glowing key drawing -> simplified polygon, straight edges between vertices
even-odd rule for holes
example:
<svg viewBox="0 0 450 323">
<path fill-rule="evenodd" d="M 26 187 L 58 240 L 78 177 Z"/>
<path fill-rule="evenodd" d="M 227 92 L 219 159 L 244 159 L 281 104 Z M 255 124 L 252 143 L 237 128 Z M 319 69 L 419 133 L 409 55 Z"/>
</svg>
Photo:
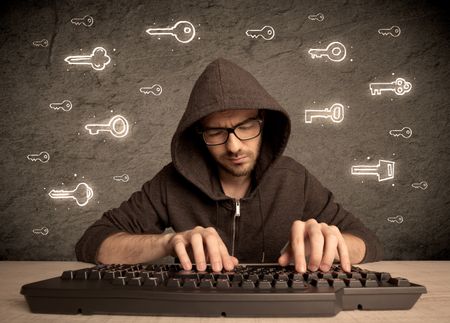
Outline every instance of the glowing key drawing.
<svg viewBox="0 0 450 323">
<path fill-rule="evenodd" d="M 45 151 L 43 151 L 38 154 L 31 154 L 27 155 L 27 159 L 34 162 L 38 160 L 42 163 L 46 163 L 49 161 L 50 157 L 49 153 Z"/>
<path fill-rule="evenodd" d="M 91 55 L 79 55 L 69 56 L 65 58 L 65 61 L 70 64 L 79 65 L 90 65 L 93 69 L 98 70 L 104 70 L 105 66 L 109 64 L 111 60 L 110 56 L 107 55 L 107 51 L 102 47 L 97 47 L 93 50 Z"/>
<path fill-rule="evenodd" d="M 94 21 L 93 17 L 89 15 L 85 15 L 84 17 L 80 18 L 73 18 L 71 19 L 71 23 L 78 26 L 78 25 L 82 25 L 86 27 L 90 27 L 93 25 Z"/>
<path fill-rule="evenodd" d="M 395 178 L 394 177 L 395 162 L 386 160 L 379 160 L 378 165 L 357 165 L 351 167 L 351 175 L 376 175 L 379 181 L 383 181 Z"/>
<path fill-rule="evenodd" d="M 79 183 L 74 190 L 51 190 L 48 194 L 51 198 L 56 199 L 74 199 L 79 206 L 83 206 L 87 205 L 89 201 L 93 196 L 93 192 L 92 188 L 85 183 Z"/>
<path fill-rule="evenodd" d="M 41 39 L 43 40 L 35 41 L 32 42 L 33 46 L 38 47 L 46 47 L 50 44 L 49 43 L 47 39 Z"/>
<path fill-rule="evenodd" d="M 37 228 L 32 230 L 33 233 L 35 234 L 48 235 L 49 231 L 50 230 L 46 227 L 41 227 L 43 228 Z"/>
<path fill-rule="evenodd" d="M 259 29 L 250 29 L 246 31 L 246 35 L 252 38 L 258 38 L 260 37 L 265 40 L 272 40 L 275 36 L 275 31 L 273 27 L 271 26 L 267 26 L 267 25 Z"/>
<path fill-rule="evenodd" d="M 161 95 L 162 91 L 162 87 L 158 84 L 154 84 L 153 86 L 149 87 L 142 87 L 138 90 L 142 93 L 146 94 L 146 95 L 151 93 L 152 94 L 156 96 L 157 96 Z"/>
<path fill-rule="evenodd" d="M 400 27 L 396 26 L 391 26 L 393 27 L 382 29 L 378 29 L 378 33 L 384 36 L 388 36 L 389 35 L 393 37 L 397 37 L 401 34 L 401 30 Z"/>
<path fill-rule="evenodd" d="M 312 123 L 314 117 L 315 118 L 320 118 L 331 119 L 331 121 L 335 123 L 339 123 L 343 121 L 344 117 L 344 107 L 343 105 L 339 103 L 335 103 L 330 107 L 320 110 L 305 110 L 305 123 Z"/>
<path fill-rule="evenodd" d="M 428 183 L 425 181 L 420 181 L 422 182 L 414 183 L 411 185 L 413 188 L 419 189 L 419 188 L 423 190 L 426 190 L 428 186 Z"/>
<path fill-rule="evenodd" d="M 191 22 L 187 21 L 178 21 L 174 26 L 165 28 L 150 28 L 145 31 L 150 35 L 170 35 L 176 38 L 176 40 L 182 43 L 188 43 L 194 39 L 196 30 L 194 26 Z"/>
<path fill-rule="evenodd" d="M 113 176 L 113 180 L 117 181 L 128 182 L 129 180 L 129 176 L 126 174 L 124 174 L 120 176 Z"/>
<path fill-rule="evenodd" d="M 322 13 L 318 13 L 314 15 L 310 15 L 309 14 L 308 19 L 315 21 L 313 20 L 318 21 L 323 21 L 324 19 L 324 15 Z"/>
<path fill-rule="evenodd" d="M 96 135 L 100 132 L 110 132 L 113 136 L 118 138 L 125 137 L 128 133 L 129 129 L 129 125 L 127 120 L 123 116 L 119 115 L 115 115 L 110 119 L 109 123 L 105 124 L 89 124 L 85 125 L 85 129 L 88 130 L 91 135 Z"/>
<path fill-rule="evenodd" d="M 401 224 L 404 220 L 402 216 L 400 215 L 398 215 L 394 217 L 389 217 L 386 219 L 390 222 L 394 222 L 393 223 L 395 222 L 399 224 Z"/>
<path fill-rule="evenodd" d="M 403 127 L 402 129 L 398 130 L 391 130 L 390 129 L 389 134 L 395 137 L 401 136 L 406 139 L 411 137 L 412 136 L 412 132 L 411 128 L 407 127 Z"/>
<path fill-rule="evenodd" d="M 55 110 L 57 110 L 61 109 L 66 112 L 71 110 L 72 108 L 72 102 L 69 100 L 65 100 L 59 103 L 51 103 L 50 102 L 49 107 Z"/>
<path fill-rule="evenodd" d="M 321 58 L 325 57 L 335 62 L 339 62 L 345 59 L 346 55 L 346 48 L 342 43 L 338 42 L 331 42 L 326 48 L 322 49 L 310 49 L 308 52 L 314 60 L 316 58 Z"/>
<path fill-rule="evenodd" d="M 389 91 L 393 92 L 397 95 L 403 95 L 406 93 L 410 92 L 412 88 L 412 84 L 404 79 L 402 78 L 397 78 L 395 81 L 387 83 L 370 83 L 369 87 L 371 92 L 371 95 L 381 95 L 383 91 Z"/>
</svg>

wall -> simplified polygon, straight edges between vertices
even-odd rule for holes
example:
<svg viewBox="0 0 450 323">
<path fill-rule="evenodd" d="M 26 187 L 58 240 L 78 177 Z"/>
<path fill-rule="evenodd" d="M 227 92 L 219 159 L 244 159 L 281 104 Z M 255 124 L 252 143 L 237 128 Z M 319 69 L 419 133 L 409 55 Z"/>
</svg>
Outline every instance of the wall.
<svg viewBox="0 0 450 323">
<path fill-rule="evenodd" d="M 291 115 L 293 127 L 286 153 L 301 162 L 335 194 L 338 200 L 378 234 L 385 247 L 386 259 L 449 259 L 450 182 L 449 177 L 449 20 L 447 10 L 436 2 L 402 1 L 137 1 L 4 1 L 0 21 L 1 111 L 2 191 L 0 196 L 1 238 L 0 259 L 74 259 L 74 245 L 85 229 L 107 210 L 118 205 L 170 160 L 170 139 L 185 108 L 193 84 L 206 65 L 217 57 L 225 57 L 248 69 Z M 181 42 L 169 35 L 159 37 L 146 33 L 146 29 L 171 26 L 182 19 L 191 22 L 197 32 L 190 42 Z M 122 115 L 128 121 L 129 133 L 118 139 L 109 132 L 91 133 L 84 127 L 89 124 L 106 124 L 114 115 Z M 70 64 L 64 60 L 69 56 L 90 55 L 95 47 L 103 47 L 111 61 L 104 68 Z M 87 183 L 94 194 L 84 207 L 82 199 L 55 199 L 48 195 L 53 190 L 72 190 L 80 183 Z M 335 103 L 343 104 L 344 120 L 336 122 L 329 118 L 313 118 L 311 123 L 305 123 L 306 110 L 321 110 L 331 107 Z M 311 58 L 310 49 L 323 49 L 336 40 L 346 47 L 346 58 L 332 57 Z M 393 87 L 398 90 L 371 94 L 370 83 L 389 83 L 403 77 L 412 87 Z M 275 31 L 273 39 L 253 38 L 246 35 L 247 30 L 261 28 L 268 25 Z M 385 172 L 379 160 L 394 162 L 394 178 L 384 180 Z M 351 169 L 359 165 L 373 166 L 372 175 L 353 175 Z M 71 18 L 93 17 L 93 25 L 73 24 Z M 159 84 L 163 92 L 145 94 L 139 89 Z M 398 26 L 401 34 L 383 35 L 378 30 Z M 388 132 L 409 127 L 412 135 L 394 136 Z M 30 155 L 48 152 L 49 160 L 33 160 Z M 72 106 L 53 106 L 68 99 Z M 128 174 L 128 182 L 113 179 Z M 412 186 L 421 182 L 422 188 Z"/>
</svg>

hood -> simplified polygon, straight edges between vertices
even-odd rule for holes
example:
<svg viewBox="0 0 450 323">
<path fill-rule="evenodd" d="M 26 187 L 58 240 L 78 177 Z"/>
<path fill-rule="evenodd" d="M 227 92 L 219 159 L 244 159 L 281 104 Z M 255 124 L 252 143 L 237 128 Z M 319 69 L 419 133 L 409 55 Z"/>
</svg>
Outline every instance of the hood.
<svg viewBox="0 0 450 323">
<path fill-rule="evenodd" d="M 290 119 L 287 113 L 280 105 L 259 83 L 250 73 L 237 65 L 223 58 L 219 58 L 208 65 L 195 83 L 189 99 L 187 107 L 179 123 L 171 143 L 171 150 L 172 162 L 179 173 L 211 198 L 215 200 L 230 199 L 222 192 L 217 173 L 217 167 L 201 137 L 195 130 L 196 123 L 204 117 L 214 112 L 235 109 L 262 109 L 266 110 L 265 114 L 260 154 L 253 173 L 254 183 L 251 194 L 256 190 L 264 175 L 270 167 L 283 152 L 287 144 L 290 133 Z"/>
</svg>

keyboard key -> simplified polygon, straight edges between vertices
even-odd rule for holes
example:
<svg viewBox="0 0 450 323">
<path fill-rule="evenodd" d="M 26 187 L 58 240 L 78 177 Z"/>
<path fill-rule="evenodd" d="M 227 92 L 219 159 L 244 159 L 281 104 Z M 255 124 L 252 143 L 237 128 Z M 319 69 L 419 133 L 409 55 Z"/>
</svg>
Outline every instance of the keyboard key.
<svg viewBox="0 0 450 323">
<path fill-rule="evenodd" d="M 288 281 L 284 280 L 274 280 L 274 288 L 279 289 L 289 288 L 288 287 Z"/>
<path fill-rule="evenodd" d="M 230 281 L 227 279 L 222 278 L 218 278 L 217 280 L 216 287 L 219 288 L 223 289 L 230 288 L 231 286 Z"/>
<path fill-rule="evenodd" d="M 272 280 L 268 280 L 264 279 L 258 282 L 258 288 L 261 289 L 271 289 L 272 287 Z"/>
<path fill-rule="evenodd" d="M 364 287 L 378 287 L 379 285 L 378 286 L 378 281 L 375 279 L 367 279 L 364 278 L 360 279 L 361 282 Z"/>
<path fill-rule="evenodd" d="M 74 279 L 74 271 L 70 270 L 69 270 L 62 272 L 61 279 L 64 280 L 70 280 Z"/>
<path fill-rule="evenodd" d="M 183 288 L 196 288 L 198 287 L 198 283 L 197 279 L 193 278 L 188 278 L 184 280 Z"/>
<path fill-rule="evenodd" d="M 316 287 L 328 287 L 330 286 L 328 280 L 323 278 L 316 278 L 318 279 L 313 279 L 311 280 L 311 284 Z"/>
<path fill-rule="evenodd" d="M 211 279 L 206 278 L 202 278 L 200 282 L 200 283 L 199 287 L 202 288 L 212 288 L 213 286 L 213 280 Z"/>
<path fill-rule="evenodd" d="M 159 284 L 159 283 L 158 279 L 154 277 L 149 277 L 151 278 L 144 278 L 143 283 L 144 287 L 148 288 L 152 288 L 158 286 Z"/>
<path fill-rule="evenodd" d="M 343 279 L 347 287 L 354 288 L 358 287 L 362 287 L 361 281 L 357 279 L 351 278 L 346 278 L 344 279 Z"/>
<path fill-rule="evenodd" d="M 167 281 L 167 287 L 171 287 L 178 288 L 182 286 L 182 280 L 179 278 L 169 278 Z"/>
<path fill-rule="evenodd" d="M 141 277 L 135 277 L 128 280 L 128 285 L 133 286 L 142 286 L 143 284 L 143 280 L 145 280 Z"/>
<path fill-rule="evenodd" d="M 395 278 L 391 278 L 387 281 L 391 284 L 395 286 L 402 287 L 408 287 L 410 286 L 410 282 L 406 279 L 401 277 L 397 277 Z"/>
<path fill-rule="evenodd" d="M 291 287 L 294 289 L 307 289 L 308 287 L 307 283 L 302 279 L 295 279 L 291 281 L 290 286 Z"/>
<path fill-rule="evenodd" d="M 251 280 L 247 279 L 247 280 L 242 281 L 241 287 L 245 289 L 251 289 L 255 288 L 255 282 Z"/>
<path fill-rule="evenodd" d="M 127 283 L 127 278 L 123 276 L 119 276 L 121 277 L 116 277 L 113 281 L 113 285 L 120 285 L 125 286 Z"/>
</svg>

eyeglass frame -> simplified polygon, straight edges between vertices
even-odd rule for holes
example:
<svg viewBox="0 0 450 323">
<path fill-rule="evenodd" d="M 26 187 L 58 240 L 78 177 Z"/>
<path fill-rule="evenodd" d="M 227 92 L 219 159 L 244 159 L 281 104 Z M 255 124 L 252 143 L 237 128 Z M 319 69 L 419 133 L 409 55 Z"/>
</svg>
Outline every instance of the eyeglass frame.
<svg viewBox="0 0 450 323">
<path fill-rule="evenodd" d="M 230 133 L 232 133 L 241 141 L 245 141 L 253 139 L 261 135 L 262 130 L 262 126 L 264 122 L 262 118 L 260 117 L 252 117 L 254 118 L 249 118 L 241 122 L 233 127 L 228 128 L 222 127 L 214 127 L 203 129 L 197 129 L 197 133 L 201 135 L 204 142 L 207 146 L 216 146 L 225 144 L 228 141 Z M 244 139 L 241 139 L 235 132 L 236 128 L 237 128 L 248 122 L 254 120 L 258 121 L 259 125 L 259 130 L 258 134 L 253 137 Z M 224 142 L 217 144 L 208 144 L 204 136 L 204 132 L 207 130 L 213 130 L 226 130 L 227 132 L 227 136 Z"/>
</svg>

